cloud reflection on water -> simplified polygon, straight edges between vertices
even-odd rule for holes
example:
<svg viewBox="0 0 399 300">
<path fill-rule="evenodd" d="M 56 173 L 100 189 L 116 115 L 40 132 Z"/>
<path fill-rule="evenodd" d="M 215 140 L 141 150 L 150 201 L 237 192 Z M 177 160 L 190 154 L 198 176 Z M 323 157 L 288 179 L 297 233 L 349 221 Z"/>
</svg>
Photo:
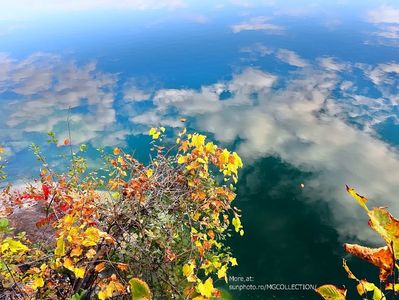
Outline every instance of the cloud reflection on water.
<svg viewBox="0 0 399 300">
<path fill-rule="evenodd" d="M 220 142 L 231 143 L 240 139 L 238 151 L 247 163 L 263 157 L 277 156 L 301 170 L 314 172 L 315 176 L 306 185 L 309 198 L 316 193 L 330 204 L 342 236 L 353 235 L 363 239 L 374 239 L 362 226 L 352 225 L 356 221 L 366 222 L 364 214 L 346 194 L 343 185 L 348 184 L 366 193 L 376 205 L 387 205 L 395 214 L 399 213 L 399 205 L 396 199 L 399 189 L 397 182 L 399 175 L 399 159 L 398 152 L 378 138 L 373 126 L 393 116 L 392 110 L 397 105 L 392 93 L 387 90 L 385 85 L 396 82 L 387 79 L 392 72 L 397 73 L 395 64 L 385 64 L 374 67 L 345 63 L 330 57 L 317 58 L 313 66 L 301 65 L 302 69 L 296 70 L 285 80 L 274 75 L 254 68 L 246 68 L 234 75 L 230 81 L 223 81 L 203 87 L 199 90 L 177 89 L 160 90 L 156 92 L 153 101 L 154 107 L 143 115 L 132 118 L 133 122 L 150 124 L 157 120 L 161 124 L 171 125 L 168 121 L 164 124 L 163 119 L 172 120 L 174 115 L 191 116 L 195 121 L 195 127 L 213 134 Z M 345 70 L 350 72 L 356 69 L 362 69 L 364 78 L 368 79 L 381 89 L 382 96 L 377 98 L 363 96 L 355 87 L 356 83 L 342 79 L 340 72 Z M 219 99 L 224 90 L 232 93 L 228 99 Z M 356 118 L 363 128 L 351 125 L 351 118 Z M 334 99 L 332 93 L 338 89 L 342 90 L 337 99 Z M 283 80 L 283 86 L 276 85 Z"/>
<path fill-rule="evenodd" d="M 348 220 L 365 222 L 365 216 L 344 192 L 344 184 L 352 185 L 378 203 L 386 205 L 395 213 L 399 214 L 399 205 L 396 200 L 399 190 L 396 180 L 399 176 L 399 157 L 397 152 L 378 138 L 373 126 L 393 116 L 392 110 L 397 104 L 397 97 L 390 86 L 397 83 L 396 75 L 399 71 L 396 64 L 390 63 L 373 66 L 343 62 L 331 57 L 321 57 L 312 61 L 305 61 L 294 52 L 286 49 L 269 50 L 266 46 L 257 43 L 253 52 L 247 48 L 243 53 L 257 56 L 275 55 L 277 59 L 282 59 L 282 54 L 289 54 L 286 63 L 298 66 L 285 78 L 254 67 L 246 67 L 234 73 L 230 79 L 203 86 L 199 89 L 174 88 L 150 90 L 124 86 L 122 99 L 116 101 L 116 91 L 119 87 L 118 76 L 100 71 L 94 62 L 79 66 L 75 61 L 65 61 L 58 56 L 44 53 L 34 54 L 22 60 L 17 60 L 3 54 L 0 59 L 0 92 L 8 97 L 9 108 L 5 109 L 1 123 L 1 139 L 9 141 L 8 145 L 17 150 L 25 147 L 29 133 L 41 133 L 56 129 L 66 136 L 65 125 L 69 107 L 73 112 L 71 122 L 75 143 L 90 142 L 95 145 L 112 145 L 124 140 L 129 134 L 138 133 L 139 129 L 133 131 L 119 121 L 119 117 L 126 115 L 133 126 L 139 128 L 162 124 L 173 127 L 180 126 L 178 116 L 190 117 L 196 128 L 213 134 L 218 141 L 232 143 L 239 139 L 238 150 L 248 164 L 262 157 L 277 156 L 286 162 L 305 171 L 315 172 L 304 190 L 310 200 L 315 193 L 323 193 L 320 197 L 330 204 L 341 236 L 354 235 L 362 239 L 370 238 L 369 234 Z M 361 71 L 365 80 L 369 80 L 380 92 L 380 97 L 363 96 L 356 82 L 343 77 L 343 72 L 350 73 L 356 70 Z M 144 102 L 149 104 L 139 113 L 135 106 Z M 355 119 L 361 126 L 354 126 L 350 121 Z"/>
<path fill-rule="evenodd" d="M 64 61 L 58 56 L 45 53 L 36 53 L 22 60 L 16 60 L 6 55 L 2 55 L 0 59 L 0 92 L 8 94 L 4 114 L 0 123 L 3 129 L 1 134 L 2 140 L 11 140 L 9 144 L 17 149 L 22 145 L 15 141 L 15 131 L 19 132 L 18 136 L 22 139 L 22 133 L 41 133 L 51 131 L 61 131 L 61 136 L 67 136 L 66 126 L 59 126 L 67 121 L 69 109 L 72 109 L 71 122 L 75 143 L 80 143 L 91 141 L 98 145 L 104 143 L 109 144 L 116 143 L 118 138 L 123 138 L 124 129 L 119 130 L 117 135 L 116 113 L 114 108 L 115 86 L 118 77 L 112 74 L 101 72 L 97 69 L 94 62 L 79 67 L 74 61 Z"/>
</svg>

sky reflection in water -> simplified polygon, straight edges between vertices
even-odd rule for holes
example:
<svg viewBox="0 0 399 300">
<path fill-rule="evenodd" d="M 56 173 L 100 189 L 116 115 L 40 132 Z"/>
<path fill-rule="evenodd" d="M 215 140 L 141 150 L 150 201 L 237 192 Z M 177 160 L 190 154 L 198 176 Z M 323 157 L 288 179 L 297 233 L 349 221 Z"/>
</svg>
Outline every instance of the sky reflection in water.
<svg viewBox="0 0 399 300">
<path fill-rule="evenodd" d="M 34 9 L 26 10 L 27 1 L 19 0 L 7 5 L 0 14 L 0 96 L 2 107 L 0 114 L 0 140 L 10 152 L 8 172 L 14 181 L 29 181 L 32 177 L 33 155 L 26 149 L 31 142 L 44 144 L 47 131 L 52 130 L 62 137 L 67 135 L 66 121 L 71 107 L 71 127 L 74 144 L 88 143 L 91 148 L 116 145 L 139 150 L 147 139 L 144 135 L 150 126 L 160 125 L 176 128 L 180 127 L 179 117 L 187 118 L 190 127 L 210 134 L 221 143 L 234 146 L 247 166 L 240 182 L 237 204 L 243 208 L 247 235 L 242 239 L 233 239 L 233 246 L 242 262 L 234 274 L 255 275 L 260 283 L 285 282 L 322 282 L 344 278 L 338 269 L 342 253 L 340 241 L 370 240 L 378 244 L 378 239 L 362 225 L 366 222 L 365 214 L 345 195 L 344 184 L 349 184 L 368 196 L 377 205 L 387 206 L 399 216 L 398 192 L 399 164 L 398 150 L 399 8 L 392 0 L 382 5 L 377 1 L 286 1 L 282 4 L 275 1 L 190 2 L 181 0 L 159 1 L 126 0 L 122 2 L 102 1 L 100 5 L 93 0 L 60 2 L 39 1 Z M 238 299 L 283 299 L 303 297 L 301 294 L 262 293 L 234 294 Z M 307 300 L 313 296 L 302 294 Z M 303 181 L 305 189 L 298 188 Z"/>
</svg>

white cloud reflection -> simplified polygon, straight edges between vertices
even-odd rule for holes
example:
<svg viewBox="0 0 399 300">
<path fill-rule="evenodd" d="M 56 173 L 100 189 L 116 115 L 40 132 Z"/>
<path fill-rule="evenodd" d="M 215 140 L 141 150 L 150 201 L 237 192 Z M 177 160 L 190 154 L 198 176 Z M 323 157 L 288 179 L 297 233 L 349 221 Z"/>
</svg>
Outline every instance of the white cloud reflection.
<svg viewBox="0 0 399 300">
<path fill-rule="evenodd" d="M 276 156 L 302 170 L 313 172 L 315 176 L 305 183 L 306 188 L 302 191 L 311 195 L 317 194 L 330 205 L 342 237 L 353 234 L 362 239 L 369 239 L 370 235 L 354 222 L 366 222 L 364 214 L 344 192 L 344 184 L 349 184 L 370 197 L 372 203 L 388 206 L 395 214 L 399 214 L 399 205 L 395 198 L 399 193 L 399 188 L 395 181 L 399 176 L 399 154 L 376 136 L 372 126 L 393 116 L 392 110 L 399 102 L 398 94 L 389 86 L 398 85 L 399 66 L 393 62 L 372 66 L 361 64 L 354 65 L 331 57 L 322 57 L 312 61 L 303 59 L 296 53 L 286 49 L 272 50 L 258 43 L 252 53 L 248 47 L 244 52 L 260 56 L 289 54 L 283 59 L 286 63 L 299 66 L 284 78 L 253 67 L 245 68 L 233 74 L 230 79 L 203 86 L 198 89 L 179 88 L 150 90 L 134 84 L 123 86 L 124 92 L 122 103 L 115 103 L 115 92 L 118 82 L 116 75 L 99 71 L 94 62 L 83 65 L 70 61 L 66 62 L 56 55 L 38 53 L 19 61 L 5 54 L 0 55 L 0 94 L 8 95 L 0 123 L 0 139 L 12 141 L 6 145 L 16 151 L 25 148 L 26 133 L 41 133 L 51 130 L 59 131 L 66 136 L 66 123 L 68 108 L 72 109 L 71 123 L 74 143 L 89 142 L 99 146 L 113 145 L 124 141 L 130 132 L 124 125 L 118 123 L 116 107 L 123 105 L 122 109 L 131 123 L 139 128 L 157 125 L 181 126 L 177 116 L 190 117 L 198 129 L 212 133 L 219 142 L 231 143 L 239 139 L 238 150 L 247 164 L 263 157 Z M 381 96 L 373 97 L 363 95 L 357 83 L 341 76 L 343 72 L 350 74 L 354 69 L 359 70 L 381 92 Z M 151 104 L 141 111 L 135 108 L 143 100 Z M 350 124 L 351 119 L 362 125 L 357 127 Z M 338 96 L 332 93 L 337 90 L 341 91 Z"/>
<path fill-rule="evenodd" d="M 295 71 L 292 79 L 285 81 L 272 74 L 253 68 L 247 68 L 237 73 L 228 81 L 223 81 L 202 87 L 198 90 L 184 89 L 169 89 L 156 92 L 153 101 L 154 107 L 143 115 L 132 118 L 131 121 L 151 125 L 155 122 L 168 125 L 175 115 L 191 116 L 199 129 L 212 133 L 220 142 L 231 143 L 239 139 L 238 151 L 247 163 L 263 157 L 276 156 L 302 170 L 314 172 L 315 176 L 306 183 L 308 195 L 319 194 L 321 199 L 328 202 L 337 223 L 337 227 L 342 237 L 355 236 L 361 239 L 375 239 L 370 231 L 364 231 L 364 226 L 358 226 L 358 222 L 366 222 L 366 217 L 361 209 L 349 198 L 344 189 L 345 184 L 353 186 L 360 192 L 366 193 L 373 205 L 387 205 L 395 214 L 399 214 L 399 205 L 396 199 L 399 189 L 395 179 L 399 176 L 399 153 L 377 138 L 373 131 L 360 129 L 349 124 L 345 116 L 349 118 L 361 114 L 368 114 L 363 124 L 367 125 L 374 112 L 378 113 L 383 106 L 382 114 L 375 117 L 380 123 L 390 115 L 394 104 L 383 98 L 372 98 L 349 93 L 354 90 L 355 83 L 340 78 L 339 72 L 355 67 L 332 58 L 320 58 L 313 66 Z M 342 99 L 332 99 L 332 91 L 342 87 Z M 395 67 L 379 66 L 381 72 L 391 72 Z M 221 93 L 230 92 L 228 99 L 221 99 Z"/>
<path fill-rule="evenodd" d="M 366 20 L 371 23 L 375 24 L 376 28 L 376 31 L 370 33 L 370 36 L 366 42 L 366 44 L 377 44 L 386 46 L 390 46 L 399 47 L 399 9 L 391 6 L 385 5 L 381 6 L 373 9 L 368 12 Z"/>
<path fill-rule="evenodd" d="M 68 113 L 70 108 L 72 112 L 70 121 L 73 133 L 73 139 L 75 143 L 91 142 L 99 145 L 104 142 L 113 144 L 119 141 L 122 134 L 127 135 L 126 131 L 116 124 L 116 113 L 114 107 L 114 89 L 117 79 L 115 75 L 98 71 L 94 62 L 81 66 L 72 61 L 66 62 L 56 55 L 41 53 L 36 53 L 22 60 L 16 60 L 2 53 L 0 59 L 0 92 L 14 95 L 6 101 L 7 105 L 3 111 L 3 118 L 0 124 L 3 129 L 0 134 L 2 140 L 11 140 L 10 145 L 17 147 L 21 143 L 23 133 L 41 133 L 53 130 L 58 132 L 62 136 L 66 137 Z"/>
<path fill-rule="evenodd" d="M 377 8 L 373 9 L 368 12 L 368 21 L 372 22 L 373 23 L 399 23 L 399 9 L 395 8 L 391 6 L 384 5 Z"/>
<path fill-rule="evenodd" d="M 299 56 L 299 55 L 292 51 L 285 49 L 281 49 L 277 51 L 277 53 L 276 57 L 284 62 L 285 62 L 290 65 L 297 67 L 304 67 L 308 65 L 306 61 Z"/>
<path fill-rule="evenodd" d="M 282 33 L 284 31 L 284 27 L 279 25 L 273 24 L 267 21 L 271 18 L 269 18 L 264 16 L 258 16 L 237 24 L 232 25 L 231 28 L 234 33 L 238 33 L 244 31 L 265 31 L 269 33 L 278 34 Z"/>
</svg>

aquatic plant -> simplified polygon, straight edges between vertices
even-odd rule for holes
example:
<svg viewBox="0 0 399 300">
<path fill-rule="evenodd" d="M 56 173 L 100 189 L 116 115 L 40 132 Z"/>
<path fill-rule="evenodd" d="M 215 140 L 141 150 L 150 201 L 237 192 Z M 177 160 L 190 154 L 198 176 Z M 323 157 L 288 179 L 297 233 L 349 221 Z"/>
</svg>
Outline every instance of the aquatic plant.
<svg viewBox="0 0 399 300">
<path fill-rule="evenodd" d="M 15 208 L 31 202 L 44 208 L 43 217 L 36 222 L 38 229 L 51 228 L 52 242 L 30 241 L 25 233 L 14 234 L 6 217 L 0 220 L 0 292 L 7 299 L 107 299 L 192 299 L 201 300 L 221 298 L 221 291 L 215 287 L 215 280 L 227 281 L 227 271 L 237 263 L 225 241 L 232 231 L 244 235 L 240 219 L 240 210 L 231 205 L 236 196 L 234 185 L 237 181 L 242 162 L 236 152 L 231 152 L 207 140 L 206 136 L 197 133 L 189 134 L 183 128 L 174 142 L 165 136 L 165 128 L 150 128 L 152 155 L 148 164 L 141 163 L 131 154 L 115 147 L 110 155 L 102 150 L 101 154 L 105 164 L 105 177 L 98 171 L 89 171 L 85 157 L 86 145 L 73 146 L 70 137 L 60 143 L 53 133 L 49 133 L 49 142 L 62 147 L 70 147 L 69 166 L 63 173 L 52 170 L 38 145 L 32 145 L 33 152 L 42 165 L 39 178 L 20 192 L 9 188 L 3 191 L 2 199 L 5 214 L 10 215 Z"/>
</svg>

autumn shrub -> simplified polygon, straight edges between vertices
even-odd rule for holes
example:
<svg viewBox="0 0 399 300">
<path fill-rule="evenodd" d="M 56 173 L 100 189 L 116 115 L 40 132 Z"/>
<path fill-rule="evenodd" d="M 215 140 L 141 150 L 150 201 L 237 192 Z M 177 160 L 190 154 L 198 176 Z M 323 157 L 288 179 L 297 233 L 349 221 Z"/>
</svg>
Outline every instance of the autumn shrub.
<svg viewBox="0 0 399 300">
<path fill-rule="evenodd" d="M 370 263 L 379 268 L 379 283 L 370 282 L 366 279 L 354 275 L 347 264 L 346 260 L 343 260 L 343 266 L 348 276 L 348 278 L 355 281 L 358 294 L 364 299 L 382 300 L 393 299 L 399 299 L 398 267 L 399 251 L 399 221 L 392 216 L 386 208 L 382 207 L 375 207 L 370 210 L 366 204 L 368 200 L 363 196 L 359 195 L 354 189 L 347 186 L 347 191 L 360 205 L 365 211 L 369 218 L 368 224 L 382 239 L 385 245 L 378 248 L 372 248 L 363 246 L 356 244 L 344 244 L 345 251 Z M 317 287 L 316 292 L 320 294 L 325 300 L 345 300 L 347 292 L 346 288 L 328 284 Z"/>
<path fill-rule="evenodd" d="M 9 215 L 16 207 L 32 203 L 42 206 L 45 213 L 36 223 L 38 230 L 47 227 L 53 228 L 53 242 L 30 241 L 24 233 L 14 234 L 6 218 L 0 219 L 0 272 L 2 297 L 10 299 L 190 299 L 203 300 L 221 298 L 221 293 L 215 286 L 217 280 L 227 281 L 227 270 L 237 263 L 225 241 L 234 232 L 244 235 L 240 219 L 240 211 L 231 205 L 236 195 L 234 185 L 237 181 L 242 162 L 238 155 L 216 145 L 200 133 L 189 134 L 183 129 L 174 142 L 164 136 L 165 127 L 150 129 L 152 153 L 149 162 L 144 164 L 122 149 L 116 148 L 109 155 L 102 151 L 105 167 L 100 171 L 90 171 L 84 158 L 85 146 L 73 146 L 68 138 L 62 144 L 70 150 L 70 167 L 62 173 L 52 170 L 39 147 L 32 145 L 33 151 L 42 165 L 38 179 L 21 191 L 5 188 L 2 196 L 4 212 Z M 53 133 L 49 133 L 50 142 L 60 145 Z"/>
</svg>

